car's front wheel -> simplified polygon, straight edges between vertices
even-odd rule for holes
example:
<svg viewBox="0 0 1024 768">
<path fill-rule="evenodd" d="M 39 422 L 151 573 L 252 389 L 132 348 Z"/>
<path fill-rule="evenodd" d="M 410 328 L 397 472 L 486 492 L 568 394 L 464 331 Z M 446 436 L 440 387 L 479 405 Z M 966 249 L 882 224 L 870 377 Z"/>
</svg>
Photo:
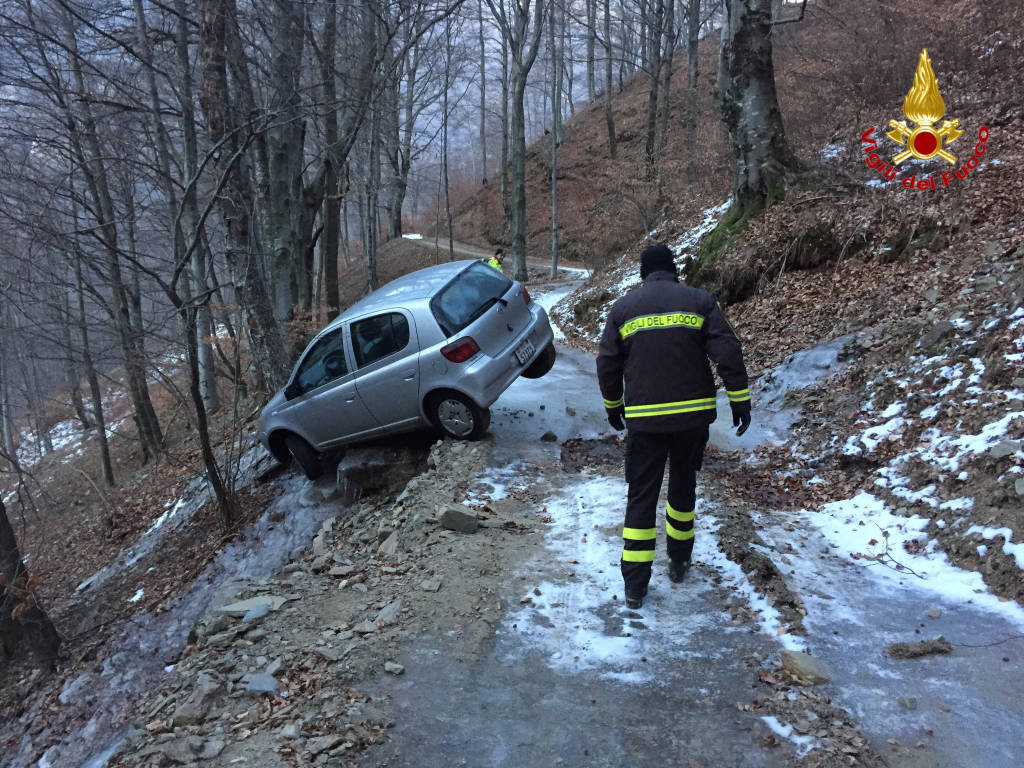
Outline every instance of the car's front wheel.
<svg viewBox="0 0 1024 768">
<path fill-rule="evenodd" d="M 537 357 L 521 374 L 524 378 L 533 379 L 537 379 L 542 377 L 548 373 L 554 365 L 556 358 L 556 352 L 553 341 L 545 347 Z"/>
<path fill-rule="evenodd" d="M 296 435 L 290 434 L 284 440 L 286 446 L 293 459 L 309 480 L 314 480 L 321 476 L 324 471 L 320 457 L 314 449 L 302 438 Z"/>
<path fill-rule="evenodd" d="M 480 407 L 473 400 L 458 392 L 447 391 L 436 394 L 431 398 L 429 406 L 429 416 L 436 427 L 448 437 L 464 440 L 479 440 L 485 434 L 490 423 L 490 409 Z"/>
</svg>

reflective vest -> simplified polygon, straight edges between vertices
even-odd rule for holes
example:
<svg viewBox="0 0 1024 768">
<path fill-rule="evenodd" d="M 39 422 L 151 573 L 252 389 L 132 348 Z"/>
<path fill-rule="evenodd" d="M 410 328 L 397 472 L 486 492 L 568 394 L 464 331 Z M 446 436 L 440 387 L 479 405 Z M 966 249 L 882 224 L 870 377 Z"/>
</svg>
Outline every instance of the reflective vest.
<svg viewBox="0 0 1024 768">
<path fill-rule="evenodd" d="M 501 264 L 495 256 L 492 256 L 488 259 L 481 259 L 481 261 L 485 261 L 487 265 L 493 268 L 502 273 L 503 273 L 503 269 Z"/>
<path fill-rule="evenodd" d="M 627 427 L 640 431 L 663 432 L 696 428 L 714 422 L 716 415 L 716 386 L 709 362 L 714 360 L 731 402 L 748 402 L 750 398 L 746 371 L 740 342 L 711 293 L 678 283 L 670 272 L 661 271 L 650 274 L 639 287 L 614 303 L 602 334 L 596 363 L 599 384 L 606 409 L 624 406 Z"/>
</svg>

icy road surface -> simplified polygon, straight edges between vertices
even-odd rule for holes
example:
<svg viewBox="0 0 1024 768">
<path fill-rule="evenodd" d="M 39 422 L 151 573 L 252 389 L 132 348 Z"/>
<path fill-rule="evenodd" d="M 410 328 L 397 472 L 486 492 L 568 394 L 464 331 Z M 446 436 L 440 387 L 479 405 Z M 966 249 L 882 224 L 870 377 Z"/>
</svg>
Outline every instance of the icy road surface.
<svg viewBox="0 0 1024 768">
<path fill-rule="evenodd" d="M 664 574 L 664 545 L 660 539 L 650 593 L 639 612 L 625 609 L 618 563 L 625 485 L 621 478 L 561 472 L 559 443 L 538 440 L 549 429 L 562 441 L 571 437 L 595 438 L 611 433 L 596 386 L 593 357 L 559 345 L 559 358 L 542 385 L 520 379 L 492 407 L 495 449 L 484 485 L 496 499 L 512 484 L 530 482 L 547 490 L 545 549 L 507 580 L 504 617 L 487 656 L 467 664 L 448 657 L 443 639 L 417 643 L 408 656 L 409 675 L 377 680 L 381 690 L 392 698 L 396 726 L 387 743 L 369 752 L 364 765 L 612 766 L 633 765 L 790 766 L 815 746 L 813 737 L 797 735 L 790 723 L 737 710 L 752 694 L 750 660 L 757 655 L 773 663 L 782 649 L 806 650 L 827 663 L 833 682 L 822 690 L 847 710 L 891 766 L 923 766 L 1009 768 L 1020 765 L 1016 750 L 1024 741 L 1024 705 L 1019 695 L 1019 638 L 1006 640 L 1024 631 L 1024 612 L 989 595 L 980 578 L 927 553 L 910 566 L 930 572 L 927 582 L 883 567 L 849 567 L 832 555 L 863 534 L 858 511 L 872 524 L 872 513 L 851 503 L 797 515 L 750 510 L 772 544 L 790 541 L 798 551 L 783 572 L 807 605 L 806 637 L 790 634 L 777 613 L 716 546 L 714 511 L 698 503 L 695 566 L 684 585 L 672 586 Z M 754 427 L 742 439 L 734 436 L 727 404 L 721 402 L 711 442 L 723 450 L 747 450 L 762 442 L 783 442 L 796 413 L 783 407 L 785 393 L 839 371 L 847 337 L 792 356 L 755 388 Z M 906 661 L 891 659 L 885 652 L 890 642 L 925 639 L 941 633 L 957 645 L 953 655 Z M 711 577 L 716 572 L 758 611 L 757 625 L 733 625 Z M 549 308 L 571 289 L 563 286 L 539 298 Z M 772 732 L 784 746 L 768 751 L 760 744 Z M 893 756 L 888 739 L 916 748 Z M 925 617 L 935 606 L 943 612 L 938 620 Z"/>
</svg>

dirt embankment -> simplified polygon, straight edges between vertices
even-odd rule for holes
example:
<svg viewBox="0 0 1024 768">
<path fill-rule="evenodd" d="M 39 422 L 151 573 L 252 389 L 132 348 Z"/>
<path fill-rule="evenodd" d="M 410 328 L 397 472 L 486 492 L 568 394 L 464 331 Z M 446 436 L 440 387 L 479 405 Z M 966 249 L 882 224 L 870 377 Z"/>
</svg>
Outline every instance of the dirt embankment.
<svg viewBox="0 0 1024 768">
<path fill-rule="evenodd" d="M 502 501 L 462 503 L 490 453 L 490 440 L 474 444 L 440 441 L 428 450 L 425 470 L 403 486 L 396 465 L 414 466 L 425 457 L 419 450 L 382 449 L 383 454 L 345 471 L 362 489 L 359 499 L 323 524 L 310 549 L 267 582 L 242 584 L 197 623 L 185 655 L 165 682 L 141 702 L 126 745 L 112 766 L 165 766 L 208 759 L 210 765 L 229 765 L 242 758 L 262 765 L 357 764 L 362 751 L 383 739 L 390 725 L 384 706 L 359 688 L 378 674 L 403 674 L 398 649 L 411 638 L 426 635 L 444 638 L 453 658 L 471 658 L 493 635 L 502 606 L 497 588 L 503 577 L 534 542 L 537 520 L 527 487 L 515 489 Z M 307 487 L 298 504 L 333 504 L 339 492 L 325 485 Z"/>
</svg>

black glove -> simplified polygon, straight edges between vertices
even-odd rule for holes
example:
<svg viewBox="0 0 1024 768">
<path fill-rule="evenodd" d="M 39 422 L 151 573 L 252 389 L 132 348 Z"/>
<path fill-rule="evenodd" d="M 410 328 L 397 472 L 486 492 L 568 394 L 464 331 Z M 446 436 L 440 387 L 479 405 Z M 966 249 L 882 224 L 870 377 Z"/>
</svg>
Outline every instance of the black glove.
<svg viewBox="0 0 1024 768">
<path fill-rule="evenodd" d="M 616 430 L 621 431 L 625 429 L 623 418 L 624 418 L 624 406 L 621 405 L 615 408 L 606 408 L 607 417 L 610 425 Z"/>
<path fill-rule="evenodd" d="M 730 402 L 733 416 L 733 426 L 738 428 L 736 432 L 736 436 L 741 436 L 749 428 L 751 421 L 751 404 L 749 400 L 741 402 Z"/>
</svg>

